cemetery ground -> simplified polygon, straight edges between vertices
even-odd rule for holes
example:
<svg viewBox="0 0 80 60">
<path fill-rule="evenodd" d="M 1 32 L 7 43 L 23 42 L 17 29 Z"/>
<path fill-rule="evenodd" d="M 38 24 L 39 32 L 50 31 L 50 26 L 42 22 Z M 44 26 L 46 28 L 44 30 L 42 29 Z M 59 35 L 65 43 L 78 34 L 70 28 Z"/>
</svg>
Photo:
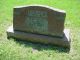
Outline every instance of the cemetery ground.
<svg viewBox="0 0 80 60">
<path fill-rule="evenodd" d="M 0 60 L 80 60 L 80 0 L 59 0 L 61 1 L 57 0 L 0 0 Z M 7 36 L 6 31 L 11 24 L 12 24 L 13 20 L 13 7 L 16 6 L 26 5 L 30 5 L 31 4 L 39 4 L 51 6 L 57 8 L 64 10 L 65 10 L 67 15 L 66 14 L 65 24 L 65 28 L 69 28 L 70 29 L 71 45 L 70 52 L 68 48 L 64 48 L 56 46 L 50 45 L 41 44 L 37 44 L 29 42 L 17 40 L 10 38 L 12 39 L 7 39 Z"/>
</svg>

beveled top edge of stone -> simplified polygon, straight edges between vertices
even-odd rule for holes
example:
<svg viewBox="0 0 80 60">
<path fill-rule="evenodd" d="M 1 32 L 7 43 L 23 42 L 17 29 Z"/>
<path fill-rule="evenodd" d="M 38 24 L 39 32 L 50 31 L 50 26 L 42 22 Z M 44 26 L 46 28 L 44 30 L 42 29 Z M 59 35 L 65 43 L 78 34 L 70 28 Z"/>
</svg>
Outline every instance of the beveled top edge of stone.
<svg viewBox="0 0 80 60">
<path fill-rule="evenodd" d="M 41 7 L 46 8 L 57 11 L 58 12 L 66 13 L 66 11 L 59 9 L 52 7 L 45 5 L 38 5 L 34 4 L 36 5 L 29 5 L 19 6 L 13 7 L 16 8 L 21 8 L 32 7 L 32 6 L 37 7 Z"/>
</svg>

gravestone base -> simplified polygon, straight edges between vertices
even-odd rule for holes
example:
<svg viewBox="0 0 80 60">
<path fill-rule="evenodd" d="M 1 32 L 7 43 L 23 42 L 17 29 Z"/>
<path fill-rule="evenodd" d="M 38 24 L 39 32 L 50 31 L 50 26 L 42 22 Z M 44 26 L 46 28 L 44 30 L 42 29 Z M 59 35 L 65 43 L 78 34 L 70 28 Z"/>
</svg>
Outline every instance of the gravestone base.
<svg viewBox="0 0 80 60">
<path fill-rule="evenodd" d="M 19 31 L 15 31 L 13 30 L 13 26 L 10 26 L 8 30 L 7 29 L 7 34 L 8 38 L 12 37 L 17 38 L 23 40 L 25 40 L 33 42 L 38 42 L 47 44 L 51 44 L 60 46 L 70 48 L 70 42 L 69 31 L 70 33 L 69 29 L 64 29 L 64 36 L 62 38 L 58 37 L 54 37 L 50 36 L 42 35 L 37 34 L 27 33 Z"/>
</svg>

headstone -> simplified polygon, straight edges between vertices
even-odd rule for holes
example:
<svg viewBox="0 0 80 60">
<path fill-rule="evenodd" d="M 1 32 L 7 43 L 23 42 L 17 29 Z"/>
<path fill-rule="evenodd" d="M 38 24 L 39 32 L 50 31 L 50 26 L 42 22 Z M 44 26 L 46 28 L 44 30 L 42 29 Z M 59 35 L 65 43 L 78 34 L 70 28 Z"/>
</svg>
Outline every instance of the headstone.
<svg viewBox="0 0 80 60">
<path fill-rule="evenodd" d="M 68 31 L 68 29 L 64 29 L 64 23 L 66 15 L 66 12 L 62 10 L 56 9 L 48 6 L 36 5 L 32 5 L 28 6 L 23 6 L 15 7 L 13 11 L 13 26 L 8 29 L 7 32 L 8 37 L 13 37 L 18 38 L 24 40 L 35 42 L 39 42 L 47 44 L 53 44 L 66 47 L 70 47 L 69 29 Z"/>
</svg>

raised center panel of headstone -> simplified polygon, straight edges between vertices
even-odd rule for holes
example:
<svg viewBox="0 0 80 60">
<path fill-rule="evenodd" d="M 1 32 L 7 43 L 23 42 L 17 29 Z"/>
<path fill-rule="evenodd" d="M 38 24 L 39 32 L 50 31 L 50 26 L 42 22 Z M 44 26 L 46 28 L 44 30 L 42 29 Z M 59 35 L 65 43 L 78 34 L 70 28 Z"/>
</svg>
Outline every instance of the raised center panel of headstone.
<svg viewBox="0 0 80 60">
<path fill-rule="evenodd" d="M 25 7 L 15 7 L 14 9 L 14 13 L 13 24 L 14 30 L 16 30 L 26 32 L 39 34 L 50 35 L 54 36 L 58 36 L 62 37 L 63 35 L 64 26 L 64 22 L 66 14 L 64 11 L 62 11 L 48 7 L 44 6 L 27 6 Z"/>
<path fill-rule="evenodd" d="M 26 28 L 28 28 L 27 31 L 35 32 L 40 33 L 44 33 L 48 32 L 48 21 L 47 16 L 48 18 L 47 13 L 48 12 L 43 11 L 31 10 L 29 10 L 27 14 L 25 22 Z"/>
</svg>

